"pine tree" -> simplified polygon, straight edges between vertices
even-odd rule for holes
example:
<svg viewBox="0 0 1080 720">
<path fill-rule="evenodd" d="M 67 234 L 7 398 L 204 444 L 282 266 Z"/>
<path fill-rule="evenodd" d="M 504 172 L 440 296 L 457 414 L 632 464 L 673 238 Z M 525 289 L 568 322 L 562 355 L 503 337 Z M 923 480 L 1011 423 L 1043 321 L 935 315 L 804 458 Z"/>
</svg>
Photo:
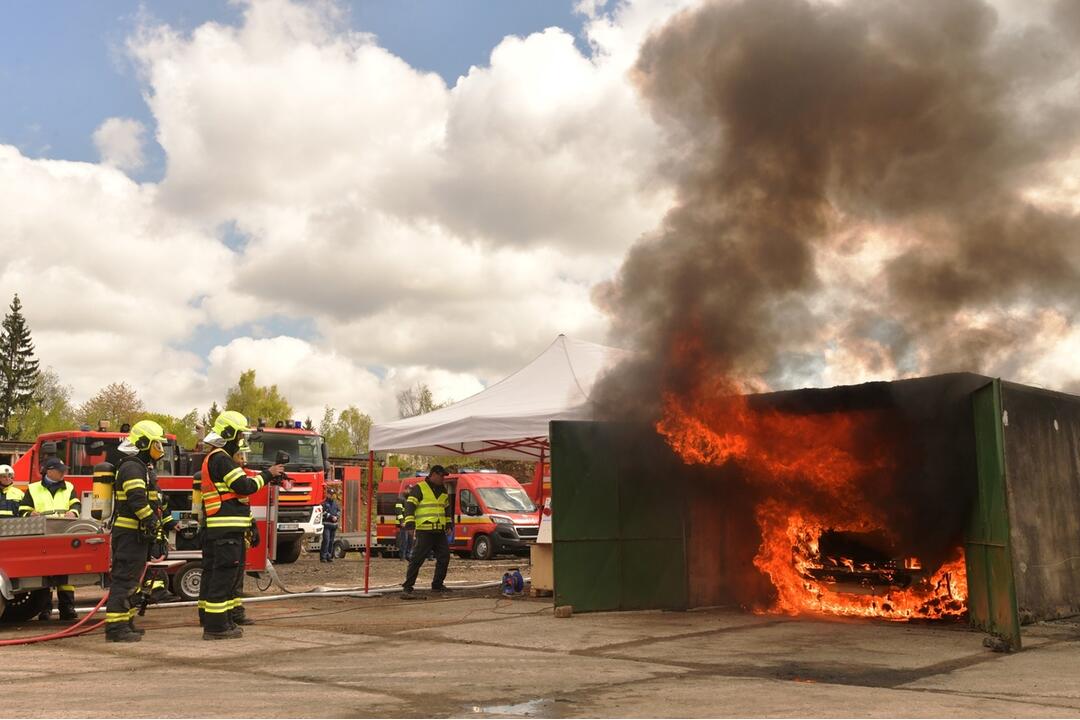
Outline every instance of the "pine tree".
<svg viewBox="0 0 1080 720">
<path fill-rule="evenodd" d="M 215 399 L 203 419 L 203 426 L 208 433 L 213 426 L 220 412 L 218 405 Z"/>
<path fill-rule="evenodd" d="M 29 408 L 35 401 L 34 393 L 38 383 L 39 363 L 34 357 L 35 350 L 29 328 L 23 315 L 21 301 L 16 293 L 4 319 L 0 333 L 0 425 L 6 429 L 12 416 Z"/>
</svg>

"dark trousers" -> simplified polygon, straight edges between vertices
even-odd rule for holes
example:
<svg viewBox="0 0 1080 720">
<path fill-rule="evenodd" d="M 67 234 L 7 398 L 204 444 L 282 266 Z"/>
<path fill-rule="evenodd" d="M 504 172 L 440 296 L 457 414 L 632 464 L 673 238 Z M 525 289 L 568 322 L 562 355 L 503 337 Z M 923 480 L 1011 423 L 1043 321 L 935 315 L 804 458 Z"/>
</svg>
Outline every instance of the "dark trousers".
<svg viewBox="0 0 1080 720">
<path fill-rule="evenodd" d="M 129 621 L 135 617 L 137 609 L 132 607 L 131 598 L 137 587 L 149 556 L 150 543 L 140 532 L 115 527 L 112 532 L 112 548 L 111 583 L 106 608 L 106 634 L 124 633 Z"/>
<path fill-rule="evenodd" d="M 50 586 L 48 589 L 48 594 L 44 599 L 40 611 L 42 614 L 51 612 L 53 606 L 52 599 L 52 585 L 57 588 L 58 605 L 61 615 L 69 615 L 75 612 L 75 607 L 74 586 L 67 584 L 68 576 L 50 576 L 47 580 Z"/>
<path fill-rule="evenodd" d="M 337 525 L 328 525 L 324 523 L 322 535 L 322 540 L 320 552 L 321 559 L 332 559 L 333 555 L 333 545 L 337 529 Z"/>
<path fill-rule="evenodd" d="M 243 533 L 230 533 L 216 537 L 204 537 L 202 556 L 202 573 L 200 589 L 200 606 L 204 627 L 210 632 L 223 632 L 233 626 L 230 613 L 237 604 L 236 589 L 238 577 L 242 579 L 244 555 L 244 547 Z"/>
<path fill-rule="evenodd" d="M 416 532 L 416 538 L 403 587 L 408 590 L 413 589 L 420 568 L 426 560 L 428 552 L 434 550 L 436 561 L 435 573 L 432 582 L 432 588 L 442 587 L 447 573 L 450 557 L 450 551 L 446 533 L 441 530 L 421 530 Z"/>
</svg>

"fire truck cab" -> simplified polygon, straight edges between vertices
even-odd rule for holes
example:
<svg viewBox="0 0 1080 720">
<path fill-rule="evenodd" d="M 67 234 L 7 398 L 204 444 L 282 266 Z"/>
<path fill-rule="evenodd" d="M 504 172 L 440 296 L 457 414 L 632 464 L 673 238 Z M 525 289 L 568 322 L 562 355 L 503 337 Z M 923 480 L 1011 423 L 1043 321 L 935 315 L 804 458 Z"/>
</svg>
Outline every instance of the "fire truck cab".
<svg viewBox="0 0 1080 720">
<path fill-rule="evenodd" d="M 455 529 L 451 550 L 460 556 L 488 560 L 499 554 L 524 554 L 537 537 L 539 526 L 538 508 L 519 483 L 510 476 L 488 471 L 464 471 L 449 476 L 447 483 L 451 494 L 451 504 Z M 378 488 L 378 533 L 380 546 L 395 548 L 398 528 L 395 506 L 423 476 L 397 480 L 384 478 Z"/>
</svg>

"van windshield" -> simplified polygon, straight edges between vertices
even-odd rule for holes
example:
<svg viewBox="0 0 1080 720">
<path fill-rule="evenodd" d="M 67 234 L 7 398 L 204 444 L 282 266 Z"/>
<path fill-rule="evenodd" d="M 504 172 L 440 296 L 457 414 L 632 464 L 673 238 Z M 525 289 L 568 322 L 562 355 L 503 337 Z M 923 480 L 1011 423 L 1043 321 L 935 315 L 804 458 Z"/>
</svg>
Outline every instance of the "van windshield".
<svg viewBox="0 0 1080 720">
<path fill-rule="evenodd" d="M 489 510 L 507 512 L 535 512 L 536 506 L 522 489 L 502 487 L 477 487 L 477 492 L 483 500 Z"/>
</svg>

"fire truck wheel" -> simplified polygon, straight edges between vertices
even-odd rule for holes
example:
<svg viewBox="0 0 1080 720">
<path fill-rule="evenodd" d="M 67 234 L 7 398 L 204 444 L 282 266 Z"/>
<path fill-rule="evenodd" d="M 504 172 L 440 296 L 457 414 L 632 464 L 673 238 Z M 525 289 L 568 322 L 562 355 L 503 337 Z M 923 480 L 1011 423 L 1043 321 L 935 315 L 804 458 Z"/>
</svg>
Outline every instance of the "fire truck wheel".
<svg viewBox="0 0 1080 720">
<path fill-rule="evenodd" d="M 0 595 L 0 621 L 7 622 L 24 622 L 35 617 L 43 606 L 50 589 L 40 589 L 31 591 L 16 593 L 11 601 L 5 601 Z"/>
<path fill-rule="evenodd" d="M 277 564 L 287 564 L 296 562 L 299 558 L 301 554 L 303 545 L 302 538 L 292 540 L 278 543 L 276 550 L 276 557 L 274 561 Z"/>
<path fill-rule="evenodd" d="M 493 545 L 490 539 L 487 535 L 479 534 L 474 537 L 474 543 L 472 557 L 479 560 L 491 560 L 494 555 L 493 549 Z"/>
<path fill-rule="evenodd" d="M 198 601 L 200 591 L 202 570 L 200 562 L 193 561 L 185 564 L 172 577 L 172 593 L 187 601 Z"/>
</svg>

